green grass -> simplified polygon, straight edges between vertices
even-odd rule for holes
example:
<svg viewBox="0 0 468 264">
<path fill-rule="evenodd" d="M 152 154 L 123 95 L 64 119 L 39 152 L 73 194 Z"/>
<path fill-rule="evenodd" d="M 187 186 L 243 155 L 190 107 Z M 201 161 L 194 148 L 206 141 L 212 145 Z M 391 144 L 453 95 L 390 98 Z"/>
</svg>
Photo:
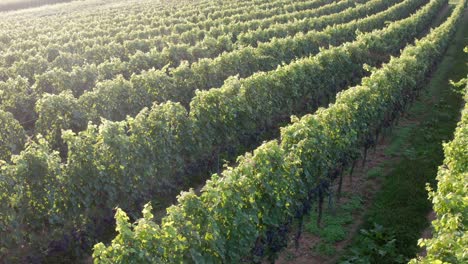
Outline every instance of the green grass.
<svg viewBox="0 0 468 264">
<path fill-rule="evenodd" d="M 377 166 L 371 169 L 367 172 L 367 178 L 371 179 L 378 178 L 382 177 L 384 174 L 384 168 L 381 166 Z"/>
<path fill-rule="evenodd" d="M 392 131 L 392 141 L 390 145 L 386 148 L 384 152 L 386 156 L 394 157 L 398 156 L 399 151 L 402 149 L 410 137 L 411 136 L 411 132 L 415 127 L 414 123 L 409 125 L 397 128 Z"/>
<path fill-rule="evenodd" d="M 334 245 L 329 242 L 325 242 L 321 241 L 312 248 L 313 252 L 323 256 L 331 256 L 335 254 L 336 252 Z"/>
<path fill-rule="evenodd" d="M 345 203 L 338 208 L 329 208 L 324 210 L 321 227 L 316 226 L 318 216 L 317 212 L 311 212 L 305 221 L 305 230 L 321 238 L 321 241 L 312 248 L 312 252 L 325 256 L 330 256 L 336 253 L 334 243 L 344 239 L 349 235 L 346 226 L 353 222 L 353 212 L 362 207 L 362 198 L 356 195 L 351 195 L 347 193 L 343 193 L 343 196 L 348 199 Z"/>
<path fill-rule="evenodd" d="M 375 200 L 365 217 L 364 229 L 371 230 L 375 224 L 383 226 L 385 230 L 394 235 L 395 243 L 395 256 L 402 255 L 407 258 L 413 258 L 418 251 L 417 242 L 422 232 L 429 224 L 426 218 L 431 209 L 431 204 L 425 186 L 428 182 L 434 187 L 438 167 L 443 161 L 442 143 L 451 140 L 457 122 L 462 104 L 462 98 L 449 83 L 449 80 L 457 80 L 465 77 L 468 71 L 466 64 L 468 57 L 463 51 L 463 47 L 467 45 L 468 29 L 468 17 L 466 14 L 456 35 L 443 60 L 418 101 L 411 108 L 408 113 L 409 119 L 419 121 L 394 130 L 391 143 L 385 154 L 400 157 L 392 162 L 387 162 L 385 166 L 390 172 L 384 176 L 381 190 L 377 194 Z M 370 245 L 364 234 L 355 236 L 353 245 L 347 252 L 348 259 L 352 256 L 356 256 L 356 252 L 365 252 Z M 379 174 L 383 170 L 370 172 L 368 176 Z M 387 258 L 384 263 L 396 263 L 391 258 Z M 346 263 L 362 263 L 350 261 Z"/>
</svg>

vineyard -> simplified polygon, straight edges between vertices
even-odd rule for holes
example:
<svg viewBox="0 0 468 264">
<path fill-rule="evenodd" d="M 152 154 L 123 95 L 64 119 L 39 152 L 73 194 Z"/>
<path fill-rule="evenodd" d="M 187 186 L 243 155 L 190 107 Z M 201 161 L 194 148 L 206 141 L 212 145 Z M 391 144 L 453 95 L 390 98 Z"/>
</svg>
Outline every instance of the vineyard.
<svg viewBox="0 0 468 264">
<path fill-rule="evenodd" d="M 179 263 L 252 263 L 273 262 L 288 244 L 287 235 L 297 231 L 297 244 L 304 218 L 312 212 L 318 212 L 317 227 L 327 220 L 321 215 L 342 193 L 342 183 L 392 129 L 420 97 L 450 45 L 466 14 L 467 0 L 241 0 L 229 1 L 195 0 L 169 1 L 132 0 L 36 1 L 10 0 L 0 5 L 0 263 Z M 411 263 L 461 263 L 468 261 L 467 204 L 468 143 L 466 106 L 452 142 L 444 144 L 445 160 L 437 175 L 438 187 L 428 187 L 437 219 L 433 224 L 433 238 L 419 241 L 427 250 L 427 257 L 407 256 Z M 468 101 L 466 78 L 457 85 Z M 347 261 L 343 263 L 376 263 Z"/>
</svg>

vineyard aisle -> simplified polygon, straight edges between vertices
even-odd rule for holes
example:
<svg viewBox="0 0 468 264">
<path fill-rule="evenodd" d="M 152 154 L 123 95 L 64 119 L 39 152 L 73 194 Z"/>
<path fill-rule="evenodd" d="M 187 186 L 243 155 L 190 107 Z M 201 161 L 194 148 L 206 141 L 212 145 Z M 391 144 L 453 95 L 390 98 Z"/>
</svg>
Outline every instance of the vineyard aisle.
<svg viewBox="0 0 468 264">
<path fill-rule="evenodd" d="M 468 45 L 468 8 L 462 22 L 446 54 L 419 98 L 400 120 L 398 124 L 381 139 L 375 150 L 370 152 L 364 165 L 360 161 L 351 178 L 345 178 L 343 186 L 344 197 L 338 201 L 331 201 L 331 205 L 326 210 L 324 217 L 330 219 L 322 224 L 320 231 L 316 227 L 316 216 L 313 211 L 305 221 L 298 248 L 295 247 L 293 240 L 297 230 L 291 232 L 291 241 L 288 248 L 280 254 L 277 264 L 288 263 L 358 263 L 352 260 L 370 254 L 362 245 L 369 242 L 366 237 L 380 232 L 390 239 L 397 239 L 390 252 L 384 252 L 387 256 L 384 263 L 397 263 L 389 257 L 398 258 L 405 263 L 410 259 L 424 252 L 417 245 L 417 240 L 423 235 L 430 234 L 430 220 L 432 213 L 431 206 L 425 186 L 429 182 L 432 187 L 436 186 L 435 178 L 438 166 L 443 163 L 443 154 L 442 143 L 452 139 L 454 130 L 459 119 L 462 105 L 462 95 L 450 84 L 450 80 L 457 81 L 465 77 L 468 70 L 468 56 L 462 49 Z"/>
</svg>

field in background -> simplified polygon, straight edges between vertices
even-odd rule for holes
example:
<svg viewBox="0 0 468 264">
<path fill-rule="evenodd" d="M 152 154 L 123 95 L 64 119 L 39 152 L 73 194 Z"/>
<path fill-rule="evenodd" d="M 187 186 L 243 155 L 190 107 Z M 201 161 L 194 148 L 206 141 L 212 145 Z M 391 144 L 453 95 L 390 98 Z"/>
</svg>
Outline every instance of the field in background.
<svg viewBox="0 0 468 264">
<path fill-rule="evenodd" d="M 30 8 L 53 4 L 69 2 L 73 1 L 75 0 L 5 0 L 0 3 L 0 12 L 4 12 L 17 10 Z"/>
</svg>

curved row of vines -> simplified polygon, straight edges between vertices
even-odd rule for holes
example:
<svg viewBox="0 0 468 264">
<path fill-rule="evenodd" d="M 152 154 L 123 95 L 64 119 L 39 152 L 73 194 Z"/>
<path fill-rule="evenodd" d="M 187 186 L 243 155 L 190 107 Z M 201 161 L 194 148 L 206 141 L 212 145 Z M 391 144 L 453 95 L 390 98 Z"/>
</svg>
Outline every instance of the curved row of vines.
<svg viewBox="0 0 468 264">
<path fill-rule="evenodd" d="M 293 119 L 293 124 L 281 129 L 281 140 L 267 142 L 253 152 L 239 158 L 237 167 L 227 169 L 220 175 L 215 175 L 207 183 L 198 197 L 193 191 L 180 194 L 178 205 L 168 208 L 168 214 L 159 225 L 154 222 L 149 203 L 143 210 L 143 217 L 133 225 L 129 223 L 127 215 L 119 208 L 116 215 L 118 235 L 109 247 L 99 244 L 95 246 L 94 256 L 96 263 L 176 263 L 193 262 L 197 263 L 238 262 L 249 256 L 258 257 L 273 255 L 281 245 L 285 227 L 294 217 L 300 217 L 309 210 L 312 202 L 317 199 L 319 204 L 323 203 L 324 193 L 332 180 L 342 177 L 343 170 L 357 159 L 361 148 L 367 149 L 372 146 L 383 128 L 391 126 L 394 119 L 404 111 L 407 105 L 416 98 L 422 83 L 430 73 L 434 65 L 442 56 L 460 20 L 466 1 L 461 1 L 447 21 L 420 40 L 404 49 L 400 57 L 392 59 L 380 69 L 373 71 L 370 77 L 364 78 L 361 84 L 340 93 L 334 104 L 311 115 Z"/>
</svg>

